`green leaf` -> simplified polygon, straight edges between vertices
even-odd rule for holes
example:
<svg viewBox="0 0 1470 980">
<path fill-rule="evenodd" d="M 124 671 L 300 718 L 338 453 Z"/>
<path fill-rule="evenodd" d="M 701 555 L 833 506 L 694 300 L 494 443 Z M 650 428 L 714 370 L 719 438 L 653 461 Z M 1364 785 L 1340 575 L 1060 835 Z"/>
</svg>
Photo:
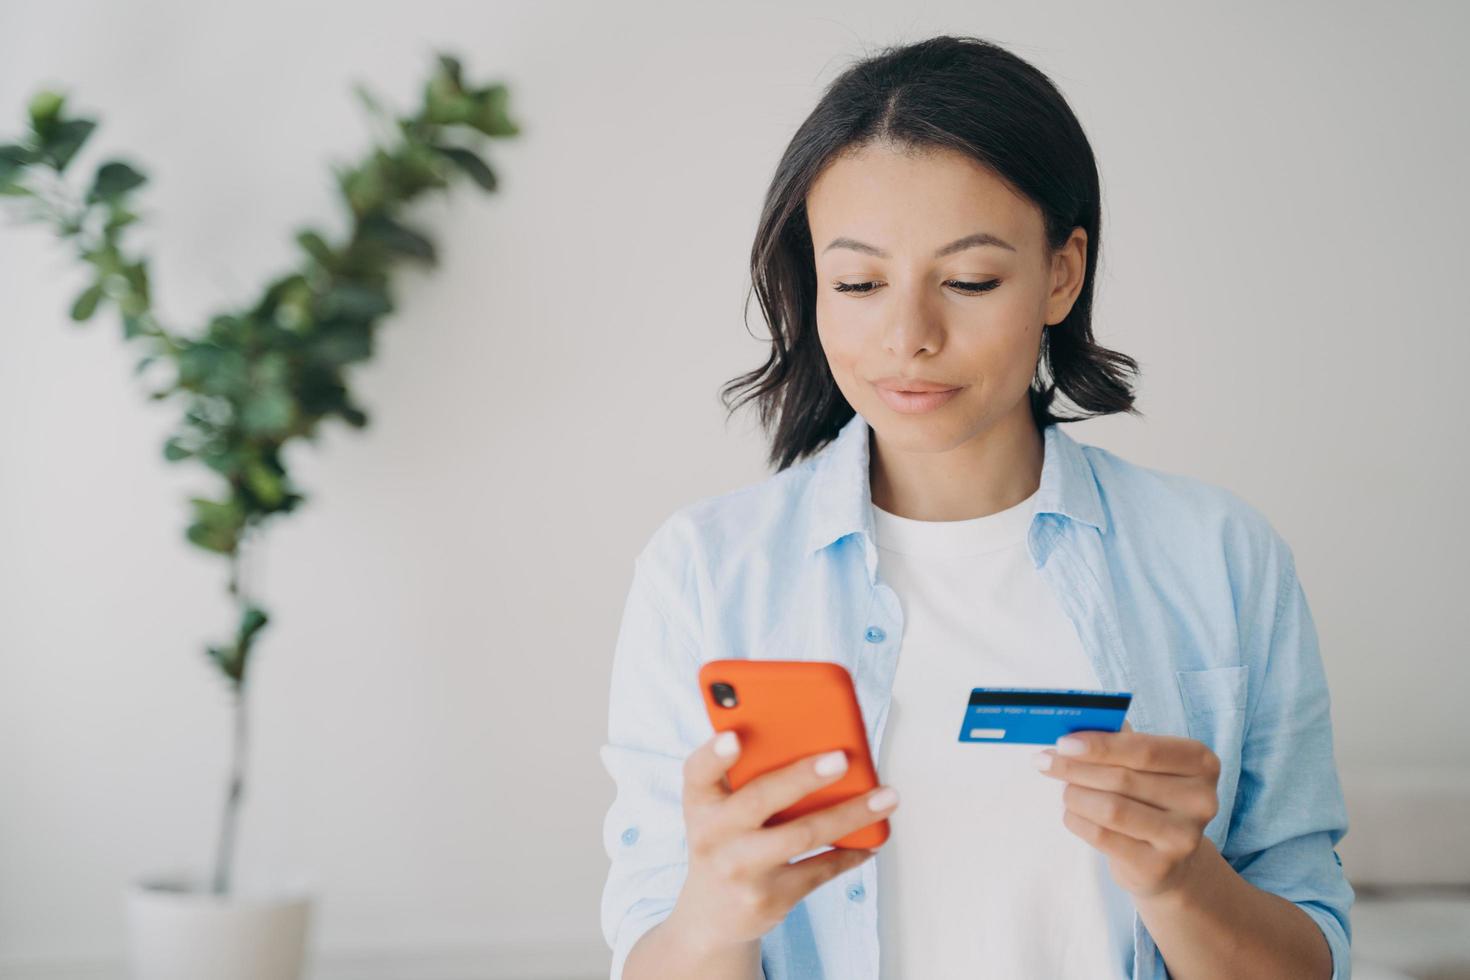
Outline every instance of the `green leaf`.
<svg viewBox="0 0 1470 980">
<path fill-rule="evenodd" d="M 33 155 L 27 147 L 14 144 L 0 145 L 0 192 L 17 193 L 12 182 L 24 174 L 26 167 L 34 160 Z"/>
<path fill-rule="evenodd" d="M 476 109 L 474 98 L 466 93 L 450 67 L 458 64 L 453 60 L 440 58 L 440 69 L 431 76 L 425 87 L 424 98 L 424 118 L 428 123 L 447 124 L 465 122 Z"/>
<path fill-rule="evenodd" d="M 306 285 L 304 276 L 299 273 L 292 273 L 275 280 L 268 285 L 260 300 L 250 312 L 250 319 L 258 321 L 273 319 L 285 295 L 294 287 L 302 287 Z"/>
<path fill-rule="evenodd" d="M 475 183 L 487 191 L 496 191 L 497 183 L 496 175 L 480 156 L 470 150 L 459 147 L 443 145 L 437 145 L 433 148 L 452 162 L 473 179 Z"/>
<path fill-rule="evenodd" d="M 333 268 L 335 261 L 335 255 L 322 236 L 313 230 L 307 229 L 296 234 L 296 240 L 309 255 L 324 267 L 329 269 Z"/>
<path fill-rule="evenodd" d="M 246 648 L 255 635 L 269 622 L 269 617 L 265 611 L 253 605 L 249 605 L 243 610 L 239 631 L 239 648 Z"/>
<path fill-rule="evenodd" d="M 194 508 L 196 519 L 201 522 L 219 526 L 240 526 L 243 520 L 243 515 L 239 503 L 233 499 L 222 502 L 207 498 L 193 497 L 189 499 Z"/>
<path fill-rule="evenodd" d="M 303 278 L 298 277 L 295 281 L 288 283 L 282 290 L 273 317 L 276 323 L 285 329 L 295 332 L 304 332 L 311 325 L 311 308 L 313 293 L 311 285 Z"/>
<path fill-rule="evenodd" d="M 441 70 L 457 89 L 462 87 L 462 64 L 456 57 L 441 53 L 436 57 Z"/>
<path fill-rule="evenodd" d="M 72 119 L 59 123 L 47 135 L 41 147 L 41 156 L 50 162 L 59 173 L 64 172 L 68 164 L 96 127 L 95 121 L 84 119 Z"/>
<path fill-rule="evenodd" d="M 429 122 L 445 125 L 468 123 L 476 111 L 475 101 L 469 96 L 437 91 L 430 94 L 426 101 L 426 118 Z"/>
<path fill-rule="evenodd" d="M 248 387 L 248 376 L 244 355 L 240 349 L 207 342 L 198 342 L 185 347 L 177 356 L 179 372 L 179 384 L 183 387 L 207 393 L 230 396 Z"/>
<path fill-rule="evenodd" d="M 284 495 L 284 490 L 280 476 L 262 463 L 256 460 L 247 463 L 245 474 L 247 485 L 265 507 L 273 507 L 280 503 Z"/>
<path fill-rule="evenodd" d="M 240 532 L 244 524 L 244 513 L 238 501 L 233 498 L 223 503 L 204 498 L 189 498 L 194 507 L 195 521 L 187 529 L 186 536 L 193 543 L 205 549 L 221 553 L 232 553 L 237 549 Z"/>
<path fill-rule="evenodd" d="M 370 358 L 373 352 L 372 334 L 370 325 L 359 321 L 338 321 L 324 327 L 318 334 L 311 353 L 316 361 L 337 366 Z"/>
<path fill-rule="evenodd" d="M 87 202 L 93 202 L 112 199 L 145 183 L 148 178 L 124 162 L 113 160 L 102 164 L 97 170 L 93 184 L 87 195 Z"/>
<path fill-rule="evenodd" d="M 317 356 L 316 350 L 311 350 L 309 359 L 303 364 L 296 390 L 302 410 L 307 416 L 325 416 L 335 411 L 346 402 L 347 392 L 341 381 L 339 367 L 330 363 L 323 363 Z M 314 424 L 307 426 L 305 434 L 308 439 L 314 439 L 316 432 Z"/>
<path fill-rule="evenodd" d="M 497 83 L 474 92 L 475 110 L 466 120 L 472 127 L 492 137 L 505 137 L 518 135 L 521 128 L 507 115 L 509 94 L 506 85 Z"/>
<path fill-rule="evenodd" d="M 139 215 L 124 208 L 115 205 L 109 210 L 109 215 L 104 227 L 109 232 L 132 223 L 139 219 Z"/>
<path fill-rule="evenodd" d="M 94 313 L 103 294 L 103 289 L 101 283 L 95 283 L 79 295 L 72 306 L 70 313 L 72 319 L 79 322 L 88 320 Z"/>
<path fill-rule="evenodd" d="M 374 210 L 382 205 L 388 193 L 388 187 L 384 171 L 386 156 L 380 152 L 360 167 L 339 171 L 338 178 L 341 189 L 355 215 L 362 215 Z"/>
<path fill-rule="evenodd" d="M 399 149 L 386 166 L 387 174 L 396 195 L 400 200 L 407 201 L 427 189 L 448 186 L 443 172 L 445 168 L 443 159 L 424 143 L 410 142 Z"/>
<path fill-rule="evenodd" d="M 362 231 L 364 235 L 380 242 L 393 251 L 425 260 L 433 265 L 437 260 L 434 244 L 426 237 L 379 212 L 375 212 L 364 219 L 362 225 Z"/>
<path fill-rule="evenodd" d="M 179 382 L 189 385 L 197 385 L 213 371 L 221 353 L 217 344 L 191 344 L 179 352 Z"/>
<path fill-rule="evenodd" d="M 28 111 L 33 127 L 42 128 L 58 119 L 65 102 L 65 94 L 50 90 L 43 90 L 36 93 L 29 102 Z"/>
<path fill-rule="evenodd" d="M 201 461 L 212 470 L 228 478 L 232 478 L 242 466 L 241 455 L 235 450 L 221 452 L 217 451 L 203 452 L 199 454 Z"/>
<path fill-rule="evenodd" d="M 193 523 L 186 529 L 186 536 L 189 541 L 204 549 L 223 554 L 228 554 L 234 551 L 237 539 L 227 532 L 199 523 Z"/>
<path fill-rule="evenodd" d="M 381 289 L 368 285 L 347 282 L 335 286 L 319 300 L 318 319 L 338 317 L 369 319 L 392 311 L 391 301 Z"/>
<path fill-rule="evenodd" d="M 166 441 L 163 448 L 163 453 L 166 460 L 173 461 L 178 461 L 193 456 L 193 452 L 181 444 L 177 437 L 172 437 Z"/>
<path fill-rule="evenodd" d="M 254 366 L 256 381 L 261 384 L 283 387 L 289 385 L 290 377 L 291 361 L 287 354 L 281 351 L 271 351 L 260 356 Z"/>
<path fill-rule="evenodd" d="M 151 304 L 150 287 L 146 264 L 143 260 L 123 266 L 123 272 L 126 280 L 144 308 Z"/>
<path fill-rule="evenodd" d="M 240 419 L 243 430 L 250 435 L 273 435 L 281 433 L 289 428 L 295 416 L 295 404 L 288 391 L 283 388 L 272 388 L 254 394 L 246 402 Z"/>
<path fill-rule="evenodd" d="M 243 659 L 240 655 L 237 647 L 222 648 L 208 645 L 207 652 L 209 657 L 219 668 L 223 672 L 235 682 L 239 682 L 243 675 Z"/>
</svg>

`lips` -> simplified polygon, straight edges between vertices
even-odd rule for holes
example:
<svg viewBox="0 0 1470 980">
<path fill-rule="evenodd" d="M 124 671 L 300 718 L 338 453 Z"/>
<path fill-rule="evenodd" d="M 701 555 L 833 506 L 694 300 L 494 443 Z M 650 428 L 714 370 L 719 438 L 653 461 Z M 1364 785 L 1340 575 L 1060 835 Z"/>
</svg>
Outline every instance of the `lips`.
<svg viewBox="0 0 1470 980">
<path fill-rule="evenodd" d="M 954 389 L 959 386 L 938 382 L 920 379 L 884 378 L 874 382 L 876 386 L 892 391 L 901 392 L 940 392 Z"/>
<path fill-rule="evenodd" d="M 903 414 L 921 414 L 935 410 L 946 403 L 959 393 L 961 388 L 933 391 L 905 392 L 877 384 L 876 389 L 881 399 L 892 409 Z"/>
</svg>

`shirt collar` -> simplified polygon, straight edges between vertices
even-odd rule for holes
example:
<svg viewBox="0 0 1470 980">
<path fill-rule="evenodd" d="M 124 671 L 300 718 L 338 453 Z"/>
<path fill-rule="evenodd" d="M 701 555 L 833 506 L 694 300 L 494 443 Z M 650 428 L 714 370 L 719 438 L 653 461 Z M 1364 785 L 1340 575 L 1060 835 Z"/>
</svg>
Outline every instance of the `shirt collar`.
<svg viewBox="0 0 1470 980">
<path fill-rule="evenodd" d="M 806 551 L 808 555 L 852 533 L 863 532 L 871 543 L 874 538 L 871 505 L 869 425 L 863 415 L 855 413 L 829 444 L 822 448 L 814 459 L 814 474 L 805 504 L 807 519 Z M 1036 513 L 1054 513 L 1091 526 L 1106 534 L 1108 525 L 1093 469 L 1080 445 L 1055 423 L 1043 428 L 1043 465 L 1036 500 Z"/>
</svg>

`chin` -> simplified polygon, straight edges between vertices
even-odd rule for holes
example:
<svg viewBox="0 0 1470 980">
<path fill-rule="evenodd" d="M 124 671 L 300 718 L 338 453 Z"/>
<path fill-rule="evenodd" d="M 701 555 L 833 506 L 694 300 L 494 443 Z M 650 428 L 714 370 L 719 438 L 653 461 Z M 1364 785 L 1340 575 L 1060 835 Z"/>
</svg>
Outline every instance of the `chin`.
<svg viewBox="0 0 1470 980">
<path fill-rule="evenodd" d="M 917 451 L 942 451 L 952 448 L 965 440 L 969 433 L 969 415 L 951 409 L 955 407 L 947 405 L 931 412 L 916 414 L 901 413 L 880 402 L 861 412 L 871 427 L 883 437 L 886 442 L 895 447 Z"/>
</svg>

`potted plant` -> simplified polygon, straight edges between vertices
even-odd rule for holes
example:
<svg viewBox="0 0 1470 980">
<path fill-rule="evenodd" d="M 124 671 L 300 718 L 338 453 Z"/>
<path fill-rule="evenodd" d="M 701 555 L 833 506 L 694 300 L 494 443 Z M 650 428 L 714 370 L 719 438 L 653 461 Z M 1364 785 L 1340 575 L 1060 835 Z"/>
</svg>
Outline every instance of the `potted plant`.
<svg viewBox="0 0 1470 980">
<path fill-rule="evenodd" d="M 18 142 L 0 145 L 0 199 L 26 205 L 25 219 L 51 224 L 90 268 L 91 283 L 72 301 L 71 316 L 80 325 L 107 303 L 117 307 L 125 342 L 147 347 L 134 370 L 147 378 L 171 368 L 149 397 L 182 402 L 182 419 L 161 447 L 167 461 L 200 463 L 219 478 L 219 492 L 192 498 L 187 541 L 226 560 L 236 622 L 228 639 L 204 651 L 231 694 L 234 741 L 217 845 L 209 875 L 181 872 L 143 875 L 125 886 L 130 955 L 136 980 L 294 980 L 301 974 L 314 894 L 312 882 L 290 879 L 247 895 L 232 883 L 232 860 L 246 777 L 248 667 L 269 616 L 244 578 L 242 556 L 277 516 L 291 513 L 307 499 L 288 474 L 282 450 L 295 439 L 314 441 L 320 424 L 333 417 L 362 429 L 369 417 L 352 399 L 343 371 L 371 356 L 378 321 L 393 310 L 389 274 L 404 261 L 438 262 L 433 241 L 403 222 L 401 211 L 416 198 L 465 177 L 488 193 L 497 190 L 496 176 L 480 154 L 480 143 L 521 132 L 508 113 L 506 85 L 466 86 L 458 58 L 440 53 L 414 115 L 393 118 L 361 83 L 354 87 L 378 130 L 371 150 L 356 165 L 332 167 L 351 221 L 342 241 L 309 227 L 295 234 L 303 256 L 296 267 L 267 283 L 254 304 L 215 315 L 192 337 L 166 329 L 155 314 L 146 260 L 125 250 L 122 239 L 140 215 L 131 202 L 147 177 L 123 159 L 102 162 L 80 196 L 68 190 L 67 167 L 98 124 L 91 118 L 69 116 L 64 93 L 41 90 L 28 103 L 28 130 Z"/>
</svg>

